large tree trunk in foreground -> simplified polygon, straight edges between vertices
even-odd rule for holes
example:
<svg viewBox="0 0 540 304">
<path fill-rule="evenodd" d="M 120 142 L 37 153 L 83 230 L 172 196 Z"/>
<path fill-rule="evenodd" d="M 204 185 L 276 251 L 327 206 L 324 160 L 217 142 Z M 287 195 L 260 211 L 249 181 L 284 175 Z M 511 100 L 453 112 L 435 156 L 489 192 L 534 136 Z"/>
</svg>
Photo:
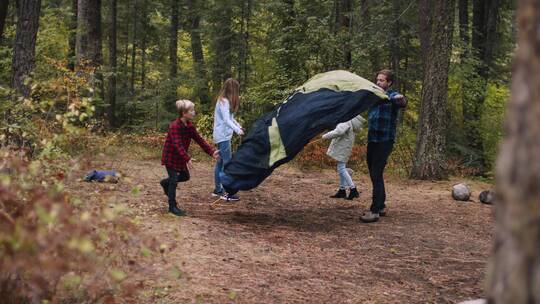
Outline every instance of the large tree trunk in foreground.
<svg viewBox="0 0 540 304">
<path fill-rule="evenodd" d="M 36 41 L 39 24 L 39 20 L 41 0 L 20 0 L 17 9 L 17 25 L 12 64 L 12 74 L 11 83 L 13 88 L 23 96 L 28 97 L 30 93 L 29 85 L 24 80 L 29 77 L 34 68 L 35 62 L 35 51 Z"/>
<path fill-rule="evenodd" d="M 537 0 L 520 0 L 517 16 L 519 37 L 518 46 L 514 67 L 510 101 L 508 107 L 505 125 L 506 133 L 498 159 L 496 192 L 498 196 L 495 206 L 496 225 L 494 250 L 488 276 L 488 303 L 528 304 L 540 302 L 540 140 L 540 6 Z"/>
<path fill-rule="evenodd" d="M 422 100 L 415 158 L 411 177 L 419 179 L 441 179 L 445 177 L 445 171 L 443 165 L 445 161 L 445 139 L 447 98 L 448 90 L 448 76 L 454 15 L 454 1 L 437 0 L 433 9 L 432 22 L 429 48 L 426 52 L 427 58 L 422 89 Z"/>
</svg>

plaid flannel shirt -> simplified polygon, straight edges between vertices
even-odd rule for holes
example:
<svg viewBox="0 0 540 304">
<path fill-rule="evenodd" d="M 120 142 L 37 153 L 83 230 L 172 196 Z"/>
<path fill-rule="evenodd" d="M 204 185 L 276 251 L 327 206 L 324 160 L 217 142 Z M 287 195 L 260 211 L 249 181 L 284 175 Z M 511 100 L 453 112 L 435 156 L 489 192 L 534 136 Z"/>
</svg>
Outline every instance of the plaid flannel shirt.
<svg viewBox="0 0 540 304">
<path fill-rule="evenodd" d="M 393 98 L 400 93 L 390 90 L 386 92 L 390 100 L 374 106 L 369 110 L 368 119 L 368 142 L 379 142 L 394 141 L 396 133 L 396 123 L 399 109 L 403 107 L 396 104 Z"/>
<path fill-rule="evenodd" d="M 191 122 L 183 123 L 179 118 L 170 123 L 162 154 L 162 165 L 172 168 L 179 171 L 188 171 L 187 162 L 191 159 L 188 153 L 189 148 L 192 138 L 208 155 L 213 155 L 215 150 L 200 136 L 195 127 Z"/>
</svg>

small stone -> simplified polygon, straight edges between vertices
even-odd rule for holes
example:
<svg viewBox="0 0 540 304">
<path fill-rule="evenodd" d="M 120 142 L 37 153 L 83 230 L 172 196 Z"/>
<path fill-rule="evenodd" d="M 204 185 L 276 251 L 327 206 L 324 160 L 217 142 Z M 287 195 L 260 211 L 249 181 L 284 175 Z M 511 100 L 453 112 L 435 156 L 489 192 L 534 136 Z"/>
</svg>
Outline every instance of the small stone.
<svg viewBox="0 0 540 304">
<path fill-rule="evenodd" d="M 493 191 L 491 190 L 485 190 L 480 193 L 479 198 L 480 201 L 485 204 L 493 204 L 493 203 L 495 196 Z"/>
<path fill-rule="evenodd" d="M 469 188 L 466 184 L 462 183 L 459 183 L 461 184 L 454 185 L 452 189 L 452 196 L 455 200 L 462 201 L 466 201 L 470 200 L 471 192 Z"/>
</svg>

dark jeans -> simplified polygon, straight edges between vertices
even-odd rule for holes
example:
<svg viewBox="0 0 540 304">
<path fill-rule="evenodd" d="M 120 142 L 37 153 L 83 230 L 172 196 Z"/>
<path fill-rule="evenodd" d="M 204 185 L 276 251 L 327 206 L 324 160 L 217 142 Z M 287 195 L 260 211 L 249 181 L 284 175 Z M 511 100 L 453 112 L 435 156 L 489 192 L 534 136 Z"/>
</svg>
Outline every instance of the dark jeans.
<svg viewBox="0 0 540 304">
<path fill-rule="evenodd" d="M 394 142 L 392 141 L 385 142 L 369 142 L 367 149 L 367 163 L 373 188 L 372 197 L 372 203 L 370 209 L 371 212 L 376 213 L 385 208 L 385 202 L 386 196 L 383 175 L 384 169 L 387 163 L 388 158 L 392 151 Z"/>
<path fill-rule="evenodd" d="M 169 203 L 176 203 L 176 190 L 178 182 L 184 182 L 190 179 L 189 171 L 178 171 L 169 167 L 166 167 L 167 172 L 169 177 L 159 181 L 164 190 L 167 194 Z"/>
</svg>

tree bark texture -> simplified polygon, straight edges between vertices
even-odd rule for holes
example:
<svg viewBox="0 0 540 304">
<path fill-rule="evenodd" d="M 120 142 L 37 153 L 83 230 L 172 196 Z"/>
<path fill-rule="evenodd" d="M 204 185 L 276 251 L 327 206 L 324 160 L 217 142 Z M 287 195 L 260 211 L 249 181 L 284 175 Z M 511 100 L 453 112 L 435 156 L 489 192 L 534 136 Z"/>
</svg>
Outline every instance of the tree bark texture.
<svg viewBox="0 0 540 304">
<path fill-rule="evenodd" d="M 505 134 L 497 162 L 497 182 L 496 187 L 497 199 L 495 203 L 495 241 L 488 274 L 487 287 L 487 295 L 488 303 L 495 304 L 521 304 L 540 303 L 540 140 L 540 67 L 540 3 L 535 0 L 518 0 L 517 18 L 519 39 L 512 77 L 511 94 L 505 120 Z"/>
<path fill-rule="evenodd" d="M 469 47 L 470 40 L 470 36 L 469 31 L 470 31 L 469 22 L 469 0 L 459 0 L 458 4 L 459 24 L 459 35 L 465 51 L 461 54 L 463 59 L 463 55 L 467 55 L 467 50 Z"/>
<path fill-rule="evenodd" d="M 100 66 L 102 62 L 102 54 L 101 50 L 102 46 L 101 33 L 101 0 L 78 0 L 78 26 L 76 43 L 77 57 L 77 64 L 87 63 L 91 66 L 96 67 Z"/>
<path fill-rule="evenodd" d="M 422 98 L 415 158 L 411 176 L 418 179 L 431 179 L 438 180 L 446 177 L 444 166 L 445 160 L 445 139 L 448 84 L 448 76 L 451 48 L 455 1 L 437 0 L 434 4 L 432 18 L 432 27 L 429 46 L 426 50 L 427 55 L 422 90 Z"/>
<path fill-rule="evenodd" d="M 117 74 L 117 0 L 110 0 L 109 7 L 109 32 L 108 39 L 110 74 L 108 81 L 108 97 L 109 109 L 108 113 L 109 119 L 109 125 L 114 128 L 116 125 L 115 113 L 116 109 L 116 96 Z"/>
<path fill-rule="evenodd" d="M 133 31 L 132 42 L 131 57 L 130 88 L 131 94 L 134 95 L 135 93 L 135 79 L 136 75 L 135 73 L 136 69 L 135 64 L 136 66 L 136 58 L 138 43 L 138 34 L 139 36 L 138 27 L 138 12 L 139 8 L 138 1 L 134 0 L 133 13 L 132 12 L 133 22 Z"/>
<path fill-rule="evenodd" d="M 232 29 L 233 15 L 232 4 L 226 2 L 221 4 L 218 10 L 221 14 L 216 25 L 212 44 L 212 48 L 216 57 L 213 61 L 213 72 L 212 77 L 214 90 L 218 90 L 220 87 L 223 81 L 232 76 L 232 42 L 234 38 L 234 33 Z"/>
<path fill-rule="evenodd" d="M 196 80 L 196 86 L 195 93 L 202 103 L 202 104 L 211 105 L 211 100 L 208 88 L 208 81 L 200 33 L 200 9 L 199 4 L 201 0 L 188 0 L 188 23 L 191 40 L 191 45 L 192 55 Z"/>
<path fill-rule="evenodd" d="M 473 0 L 473 32 L 472 45 L 482 63 L 477 72 L 485 79 L 489 76 L 489 70 L 494 58 L 494 51 L 497 41 L 497 28 L 499 16 L 499 6 L 501 5 L 500 0 Z"/>
<path fill-rule="evenodd" d="M 76 56 L 76 43 L 77 39 L 78 7 L 78 0 L 71 0 L 71 12 L 69 24 L 69 33 L 68 42 L 69 46 L 68 57 L 68 68 L 74 72 L 77 59 Z"/>
<path fill-rule="evenodd" d="M 419 30 L 419 35 L 422 54 L 422 57 L 426 59 L 428 58 L 432 31 L 433 8 L 431 0 L 419 0 L 418 3 Z M 426 68 L 426 62 L 424 59 L 423 65 L 424 75 Z"/>
<path fill-rule="evenodd" d="M 351 20 L 352 12 L 352 0 L 340 0 L 340 22 L 342 34 L 344 39 L 343 44 L 343 68 L 350 69 L 352 63 L 351 40 L 352 39 L 351 34 L 351 28 L 352 18 Z"/>
<path fill-rule="evenodd" d="M 393 0 L 392 4 L 393 16 L 392 20 L 389 22 L 392 22 L 392 33 L 389 37 L 390 53 L 390 66 L 394 73 L 396 79 L 392 87 L 400 89 L 400 65 L 399 65 L 401 57 L 400 46 L 401 26 L 398 18 L 401 11 L 400 0 Z"/>
<path fill-rule="evenodd" d="M 177 55 L 178 45 L 178 38 L 179 16 L 179 4 L 178 0 L 172 0 L 171 5 L 170 33 L 169 42 L 169 47 L 170 69 L 169 76 L 172 81 L 176 80 L 178 68 L 178 59 Z"/>
<path fill-rule="evenodd" d="M 0 42 L 2 41 L 5 24 L 6 19 L 9 6 L 9 0 L 0 0 Z"/>
<path fill-rule="evenodd" d="M 15 43 L 13 52 L 11 85 L 16 91 L 26 97 L 30 96 L 30 88 L 25 79 L 31 75 L 35 65 L 35 51 L 37 34 L 39 26 L 39 20 L 41 4 L 41 0 L 20 0 L 17 7 L 17 19 Z"/>
</svg>

